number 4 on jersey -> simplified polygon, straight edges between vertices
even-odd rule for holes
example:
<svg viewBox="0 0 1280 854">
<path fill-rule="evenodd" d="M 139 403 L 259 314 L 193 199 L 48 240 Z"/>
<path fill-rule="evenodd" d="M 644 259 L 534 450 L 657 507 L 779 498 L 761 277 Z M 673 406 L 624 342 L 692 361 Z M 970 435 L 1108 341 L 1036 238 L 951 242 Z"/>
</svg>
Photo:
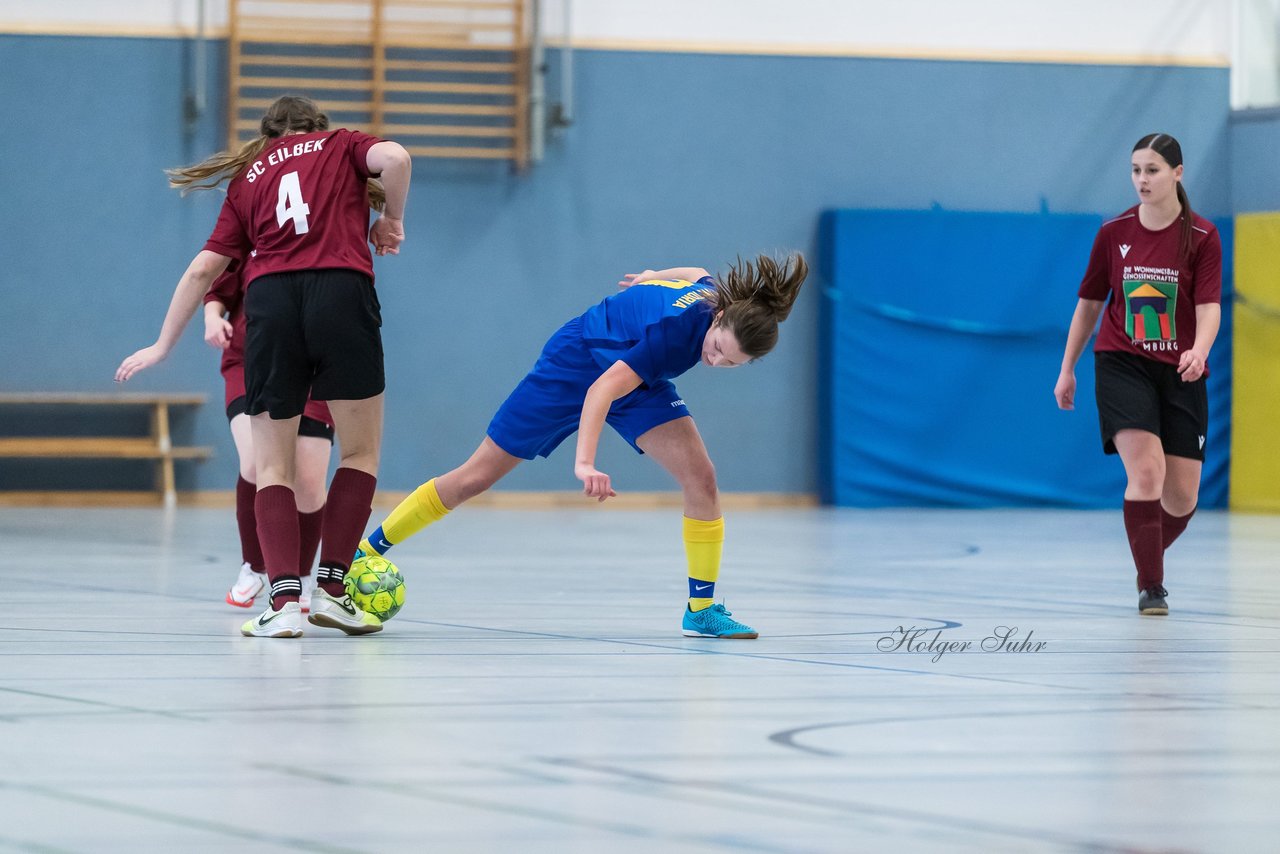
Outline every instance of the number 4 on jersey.
<svg viewBox="0 0 1280 854">
<path fill-rule="evenodd" d="M 282 228 L 287 221 L 292 220 L 296 234 L 300 235 L 308 233 L 309 227 L 307 217 L 309 213 L 309 206 L 303 201 L 298 172 L 294 171 L 284 174 L 281 178 L 278 189 L 278 200 L 276 210 L 278 223 Z"/>
</svg>

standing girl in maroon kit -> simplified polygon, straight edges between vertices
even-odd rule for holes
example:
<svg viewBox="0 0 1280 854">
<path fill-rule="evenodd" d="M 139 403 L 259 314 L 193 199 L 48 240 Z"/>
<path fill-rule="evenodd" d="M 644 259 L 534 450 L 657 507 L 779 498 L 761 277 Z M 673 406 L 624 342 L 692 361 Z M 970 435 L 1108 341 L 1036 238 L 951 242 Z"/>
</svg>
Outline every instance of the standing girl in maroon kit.
<svg viewBox="0 0 1280 854">
<path fill-rule="evenodd" d="M 347 129 L 328 130 L 328 119 L 307 97 L 283 96 L 271 105 L 261 123 L 261 136 L 235 152 L 222 152 L 197 165 L 169 172 L 174 187 L 207 189 L 231 178 L 215 231 L 178 283 L 157 343 L 126 358 L 115 374 L 118 382 L 166 357 L 213 281 L 233 260 L 243 263 L 247 325 L 245 357 L 247 413 L 251 416 L 258 488 L 255 500 L 257 525 L 271 587 L 271 604 L 265 612 L 242 626 L 243 635 L 292 638 L 301 635 L 298 510 L 294 491 L 296 431 L 308 397 L 329 403 L 342 456 L 329 490 L 324 513 L 320 566 L 308 621 L 356 635 L 381 630 L 381 621 L 357 608 L 343 590 L 343 579 L 371 509 L 380 452 L 384 381 L 380 309 L 373 287 L 371 259 L 365 236 L 380 255 L 396 254 L 404 236 L 402 220 L 412 161 L 401 145 Z M 368 227 L 366 180 L 380 174 L 386 192 L 385 213 Z"/>
<path fill-rule="evenodd" d="M 1167 615 L 1163 553 L 1184 530 L 1197 505 L 1208 417 L 1205 383 L 1207 360 L 1220 326 L 1221 244 L 1214 224 L 1192 212 L 1182 181 L 1182 153 L 1177 140 L 1166 134 L 1151 134 L 1140 139 L 1132 151 L 1131 176 L 1140 204 L 1103 224 L 1096 237 L 1069 331 L 1061 371 L 1054 392 L 1059 408 L 1073 410 L 1076 385 L 1074 368 L 1105 306 L 1106 310 L 1095 345 L 1096 395 L 1105 454 L 1119 453 L 1125 468 L 1124 522 L 1137 572 L 1140 614 Z"/>
<path fill-rule="evenodd" d="M 247 413 L 244 361 L 245 316 L 243 309 L 244 284 L 238 269 L 229 269 L 218 278 L 204 298 L 205 341 L 222 352 L 221 372 L 224 379 L 226 411 L 240 466 L 235 490 L 237 522 L 241 544 L 242 566 L 224 601 L 242 609 L 252 607 L 256 597 L 269 584 L 256 526 L 255 502 L 257 481 L 250 418 Z M 302 588 L 299 602 L 302 613 L 308 612 L 316 581 L 311 571 L 320 541 L 327 472 L 334 438 L 333 419 L 325 402 L 308 400 L 298 428 L 295 492 L 299 513 L 300 548 L 299 571 Z"/>
</svg>

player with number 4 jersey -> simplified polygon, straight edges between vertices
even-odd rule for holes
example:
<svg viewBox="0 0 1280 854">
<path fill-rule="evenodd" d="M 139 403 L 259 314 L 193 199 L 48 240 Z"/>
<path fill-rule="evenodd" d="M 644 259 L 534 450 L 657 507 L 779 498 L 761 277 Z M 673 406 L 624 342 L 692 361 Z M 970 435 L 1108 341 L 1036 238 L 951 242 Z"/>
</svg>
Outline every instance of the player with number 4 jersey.
<svg viewBox="0 0 1280 854">
<path fill-rule="evenodd" d="M 234 260 L 242 265 L 244 279 L 246 412 L 251 416 L 258 489 L 253 503 L 271 591 L 268 610 L 240 630 L 249 636 L 294 637 L 301 634 L 298 518 L 293 465 L 299 420 L 309 397 L 329 403 L 342 457 L 328 492 L 322 530 L 320 563 L 308 621 L 356 635 L 380 631 L 381 621 L 355 607 L 343 589 L 343 579 L 371 509 L 380 452 L 384 380 L 380 306 L 373 285 L 372 259 L 365 237 L 379 255 L 398 254 L 411 169 L 410 157 L 400 144 L 346 129 L 330 129 L 328 117 L 308 98 L 284 95 L 269 107 L 260 124 L 260 136 L 234 152 L 221 152 L 194 166 L 168 171 L 173 187 L 209 190 L 229 179 L 226 198 L 213 233 L 178 284 L 157 343 L 126 358 L 115 374 L 118 382 L 166 357 L 215 278 Z M 386 196 L 383 214 L 369 227 L 367 179 L 380 176 Z"/>
</svg>

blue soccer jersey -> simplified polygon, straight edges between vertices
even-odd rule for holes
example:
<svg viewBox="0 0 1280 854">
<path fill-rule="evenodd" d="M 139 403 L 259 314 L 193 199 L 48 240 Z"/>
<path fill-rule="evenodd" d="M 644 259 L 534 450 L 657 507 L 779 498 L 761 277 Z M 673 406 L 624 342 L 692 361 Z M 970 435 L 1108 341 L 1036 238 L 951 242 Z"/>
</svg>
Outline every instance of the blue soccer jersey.
<svg viewBox="0 0 1280 854">
<path fill-rule="evenodd" d="M 642 379 L 643 385 L 613 403 L 605 420 L 635 449 L 642 452 L 637 439 L 659 425 L 691 414 L 670 379 L 687 371 L 701 360 L 702 346 L 713 319 L 713 310 L 706 297 L 715 284 L 709 276 L 694 283 L 683 281 L 654 281 L 637 284 L 609 297 L 562 326 L 547 343 L 535 365 L 497 411 L 486 433 L 505 452 L 524 459 L 548 455 L 577 429 L 587 389 L 614 363 L 622 360 Z"/>
<path fill-rule="evenodd" d="M 638 283 L 601 301 L 580 316 L 583 338 L 597 364 L 603 371 L 619 360 L 625 363 L 648 385 L 683 374 L 701 360 L 703 342 L 712 322 L 712 308 L 705 298 L 714 287 L 714 279 L 705 277 L 696 283 L 677 280 L 654 280 Z"/>
</svg>

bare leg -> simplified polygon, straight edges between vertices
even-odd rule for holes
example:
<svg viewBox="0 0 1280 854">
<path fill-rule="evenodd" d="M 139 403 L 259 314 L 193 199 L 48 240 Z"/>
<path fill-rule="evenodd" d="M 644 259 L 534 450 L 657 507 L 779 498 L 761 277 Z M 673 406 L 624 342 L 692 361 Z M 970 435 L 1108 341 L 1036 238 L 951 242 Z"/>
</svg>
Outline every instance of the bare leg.
<svg viewBox="0 0 1280 854">
<path fill-rule="evenodd" d="M 486 435 L 478 448 L 466 462 L 447 473 L 435 478 L 436 489 L 442 503 L 450 510 L 486 491 L 513 470 L 523 460 L 504 451 Z"/>
<path fill-rule="evenodd" d="M 1190 514 L 1197 506 L 1203 463 L 1197 460 L 1175 456 L 1165 456 L 1165 477 L 1161 496 L 1162 506 L 1171 516 L 1180 517 Z"/>
<path fill-rule="evenodd" d="M 251 422 L 258 490 L 278 485 L 293 489 L 296 474 L 295 461 L 299 417 L 274 421 L 266 412 L 251 417 Z"/>
<path fill-rule="evenodd" d="M 684 501 L 684 515 L 692 519 L 710 521 L 721 517 L 715 470 L 692 418 L 685 416 L 658 426 L 648 431 L 637 439 L 638 446 L 673 476 L 682 489 Z"/>
<path fill-rule="evenodd" d="M 242 478 L 251 483 L 256 483 L 256 464 L 254 448 L 252 440 L 252 419 L 247 414 L 241 413 L 232 418 L 229 425 L 239 462 L 239 473 Z"/>
<path fill-rule="evenodd" d="M 1150 432 L 1134 429 L 1119 430 L 1114 438 L 1114 443 L 1124 465 L 1128 479 L 1124 498 L 1131 501 L 1147 501 L 1161 499 L 1166 473 L 1166 459 L 1159 437 Z"/>
<path fill-rule="evenodd" d="M 299 513 L 314 513 L 324 506 L 326 495 L 326 481 L 332 446 L 329 440 L 313 436 L 298 436 L 296 451 L 296 490 Z"/>
<path fill-rule="evenodd" d="M 379 394 L 373 397 L 361 400 L 337 400 L 327 401 L 334 421 L 340 452 L 339 467 L 355 469 L 376 476 L 380 459 L 384 402 L 384 394 Z"/>
</svg>

